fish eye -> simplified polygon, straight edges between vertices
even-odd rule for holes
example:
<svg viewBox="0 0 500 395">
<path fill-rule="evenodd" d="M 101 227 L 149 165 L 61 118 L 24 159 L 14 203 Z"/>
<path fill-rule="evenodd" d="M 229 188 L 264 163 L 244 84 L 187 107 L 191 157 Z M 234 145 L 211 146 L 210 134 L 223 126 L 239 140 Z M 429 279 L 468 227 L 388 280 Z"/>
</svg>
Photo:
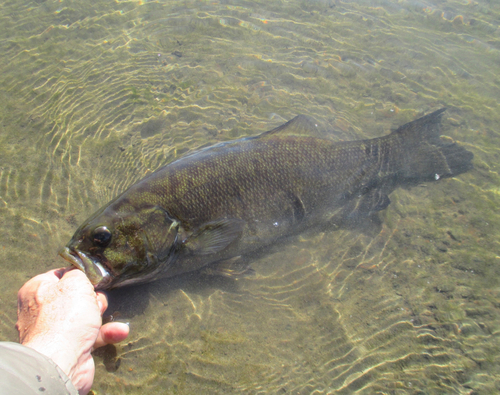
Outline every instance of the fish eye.
<svg viewBox="0 0 500 395">
<path fill-rule="evenodd" d="M 106 226 L 100 226 L 95 229 L 94 230 L 92 236 L 94 244 L 100 247 L 105 247 L 110 243 L 112 236 L 111 232 L 110 232 Z"/>
</svg>

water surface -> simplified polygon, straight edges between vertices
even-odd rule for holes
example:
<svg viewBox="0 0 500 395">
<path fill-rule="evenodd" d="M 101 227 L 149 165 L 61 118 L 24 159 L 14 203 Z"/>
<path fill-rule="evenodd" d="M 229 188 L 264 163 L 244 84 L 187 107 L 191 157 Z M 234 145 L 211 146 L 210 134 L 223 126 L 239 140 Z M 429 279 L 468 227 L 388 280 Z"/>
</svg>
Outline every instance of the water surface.
<svg viewBox="0 0 500 395">
<path fill-rule="evenodd" d="M 339 140 L 372 138 L 428 112 L 447 106 L 443 132 L 475 153 L 474 170 L 455 178 L 392 193 L 390 206 L 381 213 L 382 228 L 306 233 L 254 260 L 255 277 L 237 281 L 192 275 L 112 292 L 110 314 L 132 323 L 129 341 L 96 356 L 95 394 L 193 393 L 244 394 L 492 394 L 500 391 L 500 286 L 499 204 L 500 112 L 500 5 L 493 1 L 442 0 L 186 1 L 10 1 L 0 4 L 0 276 L 0 339 L 16 341 L 16 292 L 29 277 L 66 264 L 56 254 L 83 220 L 130 184 L 185 153 L 210 144 L 256 134 L 275 127 L 298 114 L 312 115 L 321 129 Z"/>
</svg>

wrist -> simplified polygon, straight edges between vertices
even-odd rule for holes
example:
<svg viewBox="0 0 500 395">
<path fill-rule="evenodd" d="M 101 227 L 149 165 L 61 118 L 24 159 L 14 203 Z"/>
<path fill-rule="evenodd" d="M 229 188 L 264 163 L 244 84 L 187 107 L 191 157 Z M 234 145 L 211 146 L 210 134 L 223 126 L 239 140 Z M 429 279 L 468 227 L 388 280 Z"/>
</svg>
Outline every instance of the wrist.
<svg viewBox="0 0 500 395">
<path fill-rule="evenodd" d="M 78 361 L 77 353 L 67 347 L 68 343 L 67 339 L 55 336 L 51 336 L 47 338 L 40 336 L 28 340 L 22 343 L 25 346 L 29 347 L 46 356 L 59 366 L 59 367 L 72 381 L 74 384 L 74 375 Z"/>
</svg>

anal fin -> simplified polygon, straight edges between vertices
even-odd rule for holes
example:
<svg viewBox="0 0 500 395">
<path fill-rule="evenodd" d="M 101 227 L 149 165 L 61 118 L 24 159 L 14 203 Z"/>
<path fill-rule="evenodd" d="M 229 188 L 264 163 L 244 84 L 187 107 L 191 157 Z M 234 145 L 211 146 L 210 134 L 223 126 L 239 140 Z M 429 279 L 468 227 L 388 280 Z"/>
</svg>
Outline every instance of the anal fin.
<svg viewBox="0 0 500 395">
<path fill-rule="evenodd" d="M 388 193 L 391 189 L 389 186 L 385 188 L 383 187 L 373 188 L 358 196 L 351 196 L 347 202 L 330 218 L 329 222 L 332 227 L 337 228 L 341 227 L 346 228 L 355 228 L 366 223 L 366 218 L 371 218 L 373 223 L 373 218 L 376 218 L 378 212 L 387 208 L 390 203 Z"/>
<path fill-rule="evenodd" d="M 249 265 L 241 256 L 237 256 L 232 258 L 216 262 L 205 267 L 200 270 L 203 273 L 209 275 L 217 275 L 235 279 L 251 276 L 256 272 L 252 269 Z"/>
</svg>

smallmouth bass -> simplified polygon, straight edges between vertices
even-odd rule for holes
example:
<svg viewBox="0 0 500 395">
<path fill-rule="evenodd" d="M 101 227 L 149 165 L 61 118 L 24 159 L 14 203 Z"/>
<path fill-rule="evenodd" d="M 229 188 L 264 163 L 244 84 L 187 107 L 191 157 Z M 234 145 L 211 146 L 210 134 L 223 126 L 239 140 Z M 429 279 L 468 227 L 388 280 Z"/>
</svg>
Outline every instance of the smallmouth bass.
<svg viewBox="0 0 500 395">
<path fill-rule="evenodd" d="M 400 127 L 389 134 L 378 138 L 343 142 L 314 137 L 315 127 L 305 116 L 298 116 L 280 127 L 257 136 L 221 143 L 185 156 L 163 167 L 131 186 L 81 225 L 60 255 L 85 272 L 97 289 L 107 289 L 137 283 L 142 283 L 201 269 L 210 273 L 232 276 L 244 275 L 249 269 L 244 257 L 282 238 L 319 224 L 339 225 L 346 221 L 360 221 L 387 207 L 390 203 L 389 194 L 396 188 L 453 177 L 472 169 L 473 154 L 458 144 L 440 139 L 441 116 L 445 109 L 441 109 Z"/>
</svg>

